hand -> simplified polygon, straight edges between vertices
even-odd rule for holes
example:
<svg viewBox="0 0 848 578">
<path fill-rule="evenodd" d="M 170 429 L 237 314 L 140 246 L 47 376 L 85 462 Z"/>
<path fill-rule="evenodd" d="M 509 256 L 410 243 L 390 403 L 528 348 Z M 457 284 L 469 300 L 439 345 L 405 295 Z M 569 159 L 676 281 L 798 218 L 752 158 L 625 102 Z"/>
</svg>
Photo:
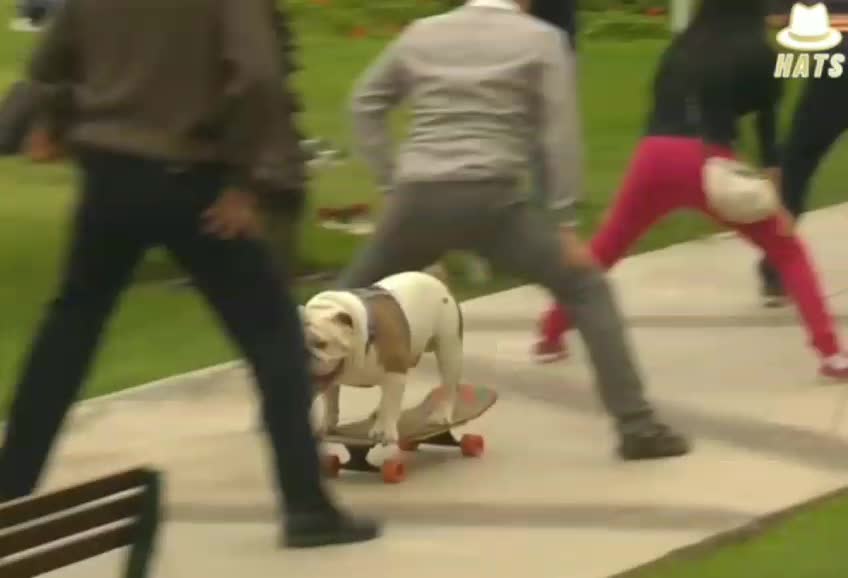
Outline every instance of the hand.
<svg viewBox="0 0 848 578">
<path fill-rule="evenodd" d="M 221 194 L 219 198 L 203 213 L 204 227 L 204 232 L 218 237 L 225 240 L 230 240 L 240 237 L 259 237 L 262 233 L 263 229 L 255 198 L 247 193 L 235 190 L 228 190 Z"/>
<path fill-rule="evenodd" d="M 763 169 L 765 174 L 774 187 L 777 193 L 780 194 L 782 187 L 782 170 L 778 167 L 771 167 Z"/>
<path fill-rule="evenodd" d="M 570 226 L 560 226 L 560 234 L 561 242 L 566 261 L 571 266 L 585 268 L 592 268 L 597 266 L 597 262 L 590 250 L 579 236 L 574 228 Z"/>
<path fill-rule="evenodd" d="M 62 148 L 57 145 L 47 129 L 41 126 L 36 126 L 28 135 L 25 146 L 27 156 L 33 163 L 47 163 L 55 161 L 64 156 Z"/>
</svg>

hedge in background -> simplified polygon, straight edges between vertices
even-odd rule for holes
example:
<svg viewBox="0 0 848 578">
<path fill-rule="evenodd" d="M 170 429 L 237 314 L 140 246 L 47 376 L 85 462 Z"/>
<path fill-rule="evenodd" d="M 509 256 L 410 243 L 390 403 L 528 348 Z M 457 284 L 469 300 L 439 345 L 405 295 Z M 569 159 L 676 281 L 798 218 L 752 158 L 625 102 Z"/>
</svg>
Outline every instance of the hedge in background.
<svg viewBox="0 0 848 578">
<path fill-rule="evenodd" d="M 437 14 L 459 5 L 455 0 L 281 0 L 294 17 L 312 27 L 322 28 L 332 32 L 352 36 L 379 36 L 396 33 L 412 20 Z"/>
<path fill-rule="evenodd" d="M 463 0 L 280 0 L 298 21 L 308 25 L 310 29 L 323 29 L 329 32 L 354 37 L 393 35 L 412 20 L 440 13 L 462 4 Z M 626 39 L 661 37 L 667 35 L 665 17 L 668 0 L 576 0 L 586 24 L 582 27 L 588 37 L 604 37 Z"/>
</svg>

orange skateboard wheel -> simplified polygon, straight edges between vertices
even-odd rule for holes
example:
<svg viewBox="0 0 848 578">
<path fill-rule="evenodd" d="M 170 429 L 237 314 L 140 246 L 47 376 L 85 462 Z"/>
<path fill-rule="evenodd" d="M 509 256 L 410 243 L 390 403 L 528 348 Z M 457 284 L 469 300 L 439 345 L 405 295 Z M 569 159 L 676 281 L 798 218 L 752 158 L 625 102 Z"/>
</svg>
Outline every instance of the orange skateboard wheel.
<svg viewBox="0 0 848 578">
<path fill-rule="evenodd" d="M 324 474 L 331 478 L 337 478 L 342 468 L 341 460 L 338 455 L 332 454 L 323 455 L 322 463 Z"/>
<path fill-rule="evenodd" d="M 383 480 L 386 484 L 395 484 L 403 482 L 406 477 L 406 466 L 404 462 L 398 459 L 392 458 L 385 461 L 382 466 L 381 469 Z"/>
<path fill-rule="evenodd" d="M 463 456 L 468 457 L 478 457 L 482 456 L 485 450 L 485 441 L 483 436 L 472 434 L 464 434 L 460 440 L 460 448 Z"/>
</svg>

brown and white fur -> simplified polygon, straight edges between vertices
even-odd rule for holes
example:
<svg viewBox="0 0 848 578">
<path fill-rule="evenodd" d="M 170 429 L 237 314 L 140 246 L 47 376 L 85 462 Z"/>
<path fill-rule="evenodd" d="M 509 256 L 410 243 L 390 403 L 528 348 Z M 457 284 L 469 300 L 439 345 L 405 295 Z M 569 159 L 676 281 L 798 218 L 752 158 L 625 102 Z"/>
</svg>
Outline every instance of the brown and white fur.
<svg viewBox="0 0 848 578">
<path fill-rule="evenodd" d="M 330 431 L 338 425 L 340 386 L 365 387 L 381 386 L 381 397 L 369 435 L 376 443 L 389 444 L 398 442 L 398 421 L 402 412 L 403 398 L 409 371 L 417 365 L 425 352 L 435 353 L 445 394 L 429 419 L 434 423 L 449 423 L 452 418 L 462 371 L 462 317 L 458 304 L 444 283 L 432 276 L 419 272 L 407 272 L 388 277 L 375 284 L 390 294 L 370 297 L 367 309 L 360 296 L 350 291 L 326 291 L 315 296 L 303 307 L 306 340 L 311 356 L 311 369 L 318 393 L 324 395 L 325 407 L 322 431 Z M 369 347 L 369 312 L 373 331 Z"/>
</svg>

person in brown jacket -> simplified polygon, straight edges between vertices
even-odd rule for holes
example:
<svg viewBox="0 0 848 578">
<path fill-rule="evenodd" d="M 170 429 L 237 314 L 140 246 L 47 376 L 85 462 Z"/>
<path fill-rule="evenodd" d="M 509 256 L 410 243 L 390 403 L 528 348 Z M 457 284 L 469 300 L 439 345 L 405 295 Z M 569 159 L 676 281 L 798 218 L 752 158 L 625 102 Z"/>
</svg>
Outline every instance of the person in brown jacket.
<svg viewBox="0 0 848 578">
<path fill-rule="evenodd" d="M 296 307 L 261 238 L 260 208 L 296 213 L 304 195 L 305 173 L 293 118 L 297 106 L 281 72 L 290 49 L 270 0 L 74 0 L 61 6 L 31 61 L 30 76 L 44 96 L 45 130 L 32 143 L 35 158 L 50 159 L 55 142 L 64 142 L 81 172 L 81 189 L 61 285 L 37 335 L 19 379 L 0 456 L 0 502 L 30 494 L 36 487 L 69 407 L 79 393 L 106 324 L 145 251 L 158 245 L 168 249 L 189 274 L 254 370 L 286 516 L 285 543 L 295 548 L 367 540 L 380 533 L 376 523 L 352 518 L 336 508 L 321 482 L 318 451 L 309 420 L 312 393 L 301 323 Z"/>
</svg>

